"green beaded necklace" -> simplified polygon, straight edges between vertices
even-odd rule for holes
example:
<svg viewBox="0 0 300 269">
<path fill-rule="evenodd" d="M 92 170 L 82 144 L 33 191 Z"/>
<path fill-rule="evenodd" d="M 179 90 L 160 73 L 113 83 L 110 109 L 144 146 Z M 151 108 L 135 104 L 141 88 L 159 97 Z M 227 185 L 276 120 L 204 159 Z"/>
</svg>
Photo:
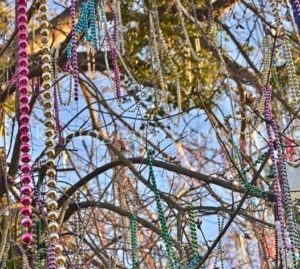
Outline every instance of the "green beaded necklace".
<svg viewBox="0 0 300 269">
<path fill-rule="evenodd" d="M 257 187 L 252 185 L 250 182 L 246 181 L 246 174 L 251 170 L 257 166 L 259 164 L 266 158 L 268 153 L 264 153 L 258 157 L 255 161 L 250 164 L 248 168 L 244 169 L 241 168 L 241 156 L 239 151 L 236 145 L 233 142 L 233 146 L 234 156 L 237 161 L 237 168 L 241 171 L 238 174 L 237 178 L 239 183 L 251 194 L 255 196 L 260 198 L 264 198 L 268 196 L 268 192 L 264 191 Z"/>
<path fill-rule="evenodd" d="M 43 253 L 42 242 L 42 223 L 41 219 L 38 219 L 37 224 L 37 253 L 35 261 L 36 269 L 42 269 L 42 257 Z"/>
<path fill-rule="evenodd" d="M 193 255 L 194 256 L 198 255 L 198 246 L 197 239 L 196 228 L 195 213 L 193 209 L 192 211 L 192 204 L 190 204 L 188 205 L 189 211 L 188 210 L 189 217 L 188 221 L 191 233 L 191 244 Z"/>
<path fill-rule="evenodd" d="M 200 254 L 199 256 L 198 247 L 197 235 L 196 230 L 197 226 L 195 218 L 195 211 L 191 208 L 193 208 L 192 204 L 189 204 L 188 207 L 189 211 L 188 209 L 189 218 L 188 221 L 191 233 L 191 246 L 193 254 L 193 257 L 190 263 L 186 269 L 192 268 L 190 267 L 194 265 L 193 264 L 198 262 L 202 257 Z M 206 268 L 205 264 L 200 268 L 204 269 Z"/>
<path fill-rule="evenodd" d="M 130 218 L 130 225 L 131 243 L 131 249 L 132 269 L 136 269 L 137 267 L 137 219 L 136 215 L 131 215 Z"/>
<path fill-rule="evenodd" d="M 153 157 L 154 151 L 152 150 L 148 150 L 147 155 L 147 163 L 149 167 L 150 181 L 152 185 L 153 190 L 155 197 L 156 204 L 160 223 L 162 231 L 162 237 L 165 243 L 166 250 L 168 257 L 169 264 L 171 269 L 176 269 L 180 268 L 178 261 L 176 260 L 173 248 L 172 239 L 167 226 L 167 221 L 164 215 L 161 202 L 160 193 L 157 187 L 153 169 Z"/>
</svg>

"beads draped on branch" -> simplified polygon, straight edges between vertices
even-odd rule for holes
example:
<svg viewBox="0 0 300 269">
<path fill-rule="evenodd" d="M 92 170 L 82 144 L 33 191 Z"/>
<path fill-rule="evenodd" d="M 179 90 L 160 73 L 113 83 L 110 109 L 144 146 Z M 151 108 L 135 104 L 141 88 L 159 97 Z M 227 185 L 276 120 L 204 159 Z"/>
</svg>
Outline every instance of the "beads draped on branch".
<svg viewBox="0 0 300 269">
<path fill-rule="evenodd" d="M 268 137 L 269 139 L 269 148 L 272 165 L 274 180 L 274 188 L 276 199 L 276 213 L 280 226 L 280 232 L 278 235 L 279 241 L 283 243 L 278 246 L 284 248 L 279 251 L 284 251 L 287 256 L 291 255 L 293 259 L 294 268 L 297 268 L 297 263 L 295 253 L 298 247 L 299 242 L 298 231 L 298 226 L 295 219 L 292 204 L 289 185 L 287 177 L 285 160 L 280 140 L 279 131 L 273 116 L 271 103 L 272 89 L 270 85 L 266 85 L 263 89 L 263 93 L 265 97 L 265 117 Z M 286 213 L 286 228 L 285 225 L 284 208 Z M 288 233 L 288 239 L 287 236 L 287 231 Z"/>
</svg>

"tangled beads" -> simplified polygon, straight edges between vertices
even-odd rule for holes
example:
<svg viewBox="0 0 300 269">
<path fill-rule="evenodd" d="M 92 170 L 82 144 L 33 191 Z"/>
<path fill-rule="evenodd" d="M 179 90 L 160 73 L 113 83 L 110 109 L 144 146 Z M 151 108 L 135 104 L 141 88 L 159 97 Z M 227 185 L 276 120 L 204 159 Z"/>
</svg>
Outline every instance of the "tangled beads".
<svg viewBox="0 0 300 269">
<path fill-rule="evenodd" d="M 20 117 L 19 122 L 20 126 L 21 154 L 21 181 L 22 185 L 21 190 L 22 195 L 21 200 L 22 205 L 21 212 L 22 217 L 21 224 L 26 230 L 32 225 L 32 221 L 31 217 L 32 213 L 31 202 L 31 194 L 32 190 L 31 185 L 31 167 L 29 164 L 31 157 L 29 153 L 30 149 L 30 145 L 27 143 L 30 141 L 29 124 L 29 116 L 30 108 L 29 104 L 28 83 L 29 82 L 28 77 L 29 70 L 28 69 L 27 48 L 28 44 L 27 39 L 27 17 L 26 13 L 27 11 L 26 0 L 18 0 L 18 27 L 19 49 L 19 59 L 18 63 L 19 67 L 18 71 L 19 77 L 18 83 L 20 107 Z M 22 242 L 27 245 L 31 243 L 33 238 L 30 232 L 26 231 L 22 236 Z"/>
</svg>

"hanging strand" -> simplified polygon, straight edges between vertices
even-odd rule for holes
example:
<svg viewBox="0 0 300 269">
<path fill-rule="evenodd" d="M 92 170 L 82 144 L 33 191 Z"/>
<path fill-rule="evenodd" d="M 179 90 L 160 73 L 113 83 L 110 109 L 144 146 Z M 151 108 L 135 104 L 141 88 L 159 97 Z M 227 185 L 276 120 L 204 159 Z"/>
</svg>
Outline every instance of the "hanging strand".
<svg viewBox="0 0 300 269">
<path fill-rule="evenodd" d="M 59 83 L 57 79 L 57 74 L 58 72 L 56 63 L 58 59 L 59 51 L 58 49 L 54 49 L 53 66 L 53 70 L 52 68 L 53 73 L 52 75 L 53 79 L 54 93 L 54 116 L 56 125 L 56 129 L 58 141 L 58 144 L 61 148 L 63 145 L 62 131 L 61 129 L 59 113 L 58 101 L 58 97 L 57 97 L 59 90 Z"/>
<path fill-rule="evenodd" d="M 20 211 L 22 216 L 21 223 L 25 231 L 22 235 L 22 241 L 25 245 L 29 245 L 32 241 L 33 238 L 29 228 L 32 224 L 31 214 L 32 216 L 31 197 L 32 190 L 31 183 L 31 166 L 28 164 L 31 160 L 31 155 L 29 154 L 30 146 L 28 143 L 30 140 L 29 117 L 30 110 L 29 99 L 29 91 L 28 87 L 29 82 L 28 77 L 29 72 L 27 50 L 28 46 L 27 35 L 27 5 L 25 0 L 18 0 L 18 39 L 19 37 L 18 46 L 19 50 L 18 71 L 18 85 L 20 108 L 20 117 L 19 119 L 20 125 L 19 129 L 21 134 L 20 139 L 21 144 L 20 146 L 21 154 L 20 158 L 21 162 L 21 180 L 22 186 L 20 190 L 22 195 L 21 199 L 22 207 Z"/>
<path fill-rule="evenodd" d="M 130 225 L 131 243 L 131 249 L 132 269 L 136 269 L 137 267 L 137 219 L 136 215 L 131 215 L 130 218 Z"/>
<path fill-rule="evenodd" d="M 1 266 L 0 269 L 6 269 L 7 267 L 8 256 L 10 248 L 10 244 L 8 241 L 5 246 L 5 247 L 2 258 L 1 262 Z"/>
<path fill-rule="evenodd" d="M 71 23 L 72 27 L 71 38 L 72 45 L 71 43 L 72 67 L 73 71 L 74 87 L 74 100 L 77 101 L 78 101 L 79 88 L 79 72 L 78 68 L 77 41 L 76 21 L 76 0 L 71 0 L 71 9 L 70 7 L 71 13 Z"/>
<path fill-rule="evenodd" d="M 42 50 L 42 86 L 43 92 L 42 96 L 45 120 L 44 121 L 46 141 L 45 139 L 46 168 L 46 181 L 48 189 L 47 194 L 47 203 L 48 235 L 47 248 L 48 246 L 48 262 L 47 269 L 64 269 L 65 258 L 61 255 L 62 249 L 61 245 L 59 243 L 59 225 L 57 222 L 58 215 L 57 211 L 58 205 L 57 201 L 56 182 L 55 157 L 55 152 L 54 145 L 55 147 L 54 136 L 56 132 L 53 117 L 53 108 L 51 88 L 51 75 L 52 71 L 51 62 L 51 57 L 49 43 L 49 25 L 47 11 L 47 0 L 44 0 L 40 7 L 40 16 L 42 29 L 41 32 L 41 41 L 43 45 Z M 55 264 L 53 264 L 53 260 L 56 256 Z"/>
<path fill-rule="evenodd" d="M 274 188 L 277 202 L 276 207 L 277 212 L 281 230 L 281 234 L 280 234 L 283 244 L 284 249 L 287 253 L 288 258 L 291 252 L 294 268 L 297 268 L 296 262 L 295 250 L 298 246 L 299 242 L 298 233 L 298 229 L 297 229 L 293 211 L 288 180 L 287 179 L 285 163 L 281 146 L 278 128 L 273 117 L 271 103 L 272 89 L 270 85 L 266 85 L 263 90 L 265 97 L 266 102 L 265 105 L 265 115 L 267 131 L 269 139 L 270 156 L 271 156 L 275 183 L 274 184 Z M 288 234 L 290 241 L 288 243 L 287 236 L 284 221 L 283 210 L 283 204 L 287 214 L 287 226 Z M 281 185 L 282 189 L 280 193 L 280 188 L 279 175 L 281 178 Z"/>
<path fill-rule="evenodd" d="M 161 202 L 160 193 L 157 187 L 153 169 L 153 156 L 154 152 L 150 149 L 147 154 L 147 163 L 149 167 L 150 173 L 150 179 L 155 197 L 156 204 L 158 212 L 159 218 L 160 223 L 162 231 L 162 236 L 165 243 L 167 253 L 170 267 L 173 269 L 175 269 L 179 267 L 178 262 L 175 257 L 172 243 L 172 239 L 169 230 L 168 232 L 167 221 L 164 215 Z"/>
</svg>

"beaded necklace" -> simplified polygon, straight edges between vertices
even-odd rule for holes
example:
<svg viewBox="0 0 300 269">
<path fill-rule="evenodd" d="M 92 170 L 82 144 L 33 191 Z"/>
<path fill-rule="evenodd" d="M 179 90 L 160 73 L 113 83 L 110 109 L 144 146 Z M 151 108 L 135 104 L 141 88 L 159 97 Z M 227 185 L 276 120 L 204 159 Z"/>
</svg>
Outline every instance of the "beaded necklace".
<svg viewBox="0 0 300 269">
<path fill-rule="evenodd" d="M 131 215 L 130 218 L 130 225 L 131 243 L 131 256 L 132 264 L 131 268 L 134 269 L 138 268 L 137 267 L 137 219 L 136 215 Z"/>
<path fill-rule="evenodd" d="M 62 247 L 59 243 L 59 226 L 57 222 L 58 215 L 57 210 L 58 206 L 57 201 L 55 159 L 55 151 L 54 147 L 55 145 L 54 138 L 55 130 L 53 118 L 53 108 L 51 88 L 51 65 L 50 63 L 51 59 L 49 43 L 49 25 L 47 11 L 47 0 L 43 0 L 43 2 L 40 6 L 41 32 L 42 37 L 41 41 L 43 45 L 42 50 L 42 84 L 43 92 L 42 96 L 43 100 L 44 114 L 46 118 L 44 122 L 45 128 L 45 138 L 46 136 L 45 145 L 46 147 L 45 152 L 47 157 L 46 164 L 47 168 L 46 171 L 48 191 L 47 192 L 47 209 L 48 229 L 49 233 L 48 236 L 49 242 L 47 242 L 48 248 L 48 265 L 47 269 L 64 269 L 65 257 L 61 255 Z"/>
<path fill-rule="evenodd" d="M 0 269 L 4 269 L 8 268 L 5 266 L 7 266 L 8 256 L 10 248 L 10 244 L 8 241 L 5 246 L 5 247 L 2 258 L 1 262 L 1 266 Z"/>
<path fill-rule="evenodd" d="M 200 261 L 202 257 L 199 255 L 198 250 L 198 246 L 196 229 L 197 226 L 195 218 L 195 213 L 193 209 L 192 208 L 192 204 L 189 204 L 188 209 L 190 210 L 188 211 L 189 217 L 188 221 L 189 225 L 191 234 L 191 244 L 193 255 L 192 259 L 186 268 L 187 269 L 193 269 L 196 264 Z M 206 265 L 204 263 L 201 268 L 204 269 L 206 268 Z"/>
<path fill-rule="evenodd" d="M 76 21 L 76 0 L 71 0 L 71 6 L 70 10 L 71 14 L 71 23 L 72 27 L 71 34 L 71 43 L 70 48 L 72 49 L 68 49 L 67 52 L 68 59 L 72 58 L 71 59 L 73 71 L 74 87 L 74 101 L 78 101 L 79 81 L 78 61 L 77 48 L 77 40 Z"/>
<path fill-rule="evenodd" d="M 248 168 L 242 169 L 241 166 L 241 156 L 239 151 L 236 145 L 233 142 L 233 148 L 234 156 L 237 160 L 237 167 L 240 171 L 237 176 L 238 180 L 238 181 L 245 189 L 249 191 L 249 193 L 257 197 L 262 197 L 260 198 L 267 197 L 269 192 L 265 191 L 264 191 L 253 185 L 250 182 L 246 181 L 246 174 L 264 160 L 268 154 L 267 152 L 259 156 L 254 162 L 250 164 Z"/>
<path fill-rule="evenodd" d="M 27 9 L 26 0 L 18 0 L 18 36 L 19 40 L 18 44 L 19 49 L 18 70 L 18 84 L 20 107 L 20 116 L 19 120 L 20 124 L 19 129 L 21 133 L 20 137 L 21 143 L 20 149 L 21 151 L 21 158 L 20 156 L 21 164 L 21 181 L 22 185 L 21 190 L 22 195 L 21 199 L 22 207 L 20 211 L 22 216 L 21 225 L 24 227 L 25 231 L 22 235 L 22 242 L 27 245 L 31 243 L 33 238 L 31 233 L 28 230 L 32 223 L 31 214 L 32 216 L 31 199 L 31 194 L 32 190 L 31 185 L 31 167 L 29 164 L 31 157 L 29 153 L 30 149 L 30 145 L 27 143 L 30 141 L 29 118 L 30 107 L 29 104 L 28 74 L 29 72 L 28 65 L 27 46 L 28 48 L 27 35 L 27 14 L 26 16 Z"/>
<path fill-rule="evenodd" d="M 67 47 L 67 58 L 71 59 L 72 63 L 74 84 L 74 100 L 78 102 L 79 80 L 78 57 L 77 53 L 77 49 L 78 43 L 77 36 L 84 32 L 84 36 L 87 41 L 92 43 L 96 51 L 98 48 L 98 40 L 96 22 L 95 4 L 94 0 L 90 0 L 86 3 L 82 2 L 80 6 L 80 14 L 79 19 L 76 25 L 76 0 L 71 0 L 71 14 L 72 32 L 71 43 Z"/>
<path fill-rule="evenodd" d="M 162 64 L 160 60 L 160 58 L 157 41 L 157 37 L 155 32 L 153 20 L 152 15 L 153 14 L 149 13 L 149 20 L 150 32 L 150 36 L 149 40 L 152 43 L 150 47 L 151 48 L 152 60 L 152 68 L 154 73 L 157 73 L 158 79 L 158 83 L 162 91 L 163 90 L 165 89 L 165 84 L 162 69 Z"/>
<path fill-rule="evenodd" d="M 108 47 L 110 51 L 112 47 L 116 55 L 120 60 L 122 64 L 125 71 L 129 78 L 135 85 L 134 95 L 136 100 L 136 103 L 133 109 L 127 109 L 123 107 L 121 100 L 117 96 L 118 89 L 117 87 L 121 86 L 121 81 L 115 80 L 112 79 L 110 72 L 108 72 L 108 77 L 112 86 L 115 91 L 115 94 L 117 101 L 118 106 L 124 111 L 129 112 L 134 112 L 138 110 L 140 106 L 142 99 L 145 94 L 142 87 L 140 85 L 135 79 L 128 68 L 123 58 L 117 48 L 117 44 L 114 42 L 118 40 L 110 37 L 108 23 L 105 12 L 105 0 L 101 0 L 99 4 L 100 4 L 100 21 L 103 26 L 105 34 L 104 41 L 106 44 L 104 51 L 104 59 L 105 65 L 107 70 L 110 70 L 110 67 L 108 59 Z M 115 59 L 115 67 L 112 61 L 115 76 L 120 77 L 119 71 L 119 67 L 117 65 L 117 59 Z M 113 16 L 113 20 L 117 20 L 115 15 Z M 113 11 L 113 6 L 110 5 L 110 7 Z M 117 25 L 116 21 L 112 24 Z M 116 85 L 116 83 L 120 83 L 120 85 Z M 109 56 L 112 56 L 111 52 Z"/>
<path fill-rule="evenodd" d="M 23 245 L 19 245 L 18 243 L 18 247 L 21 253 L 22 259 L 22 269 L 30 269 L 29 262 L 28 263 L 28 258 L 27 258 L 28 256 L 25 250 L 22 246 Z"/>
<path fill-rule="evenodd" d="M 291 45 L 286 34 L 286 32 L 283 26 L 282 20 L 280 14 L 279 8 L 279 4 L 276 0 L 271 0 L 270 2 L 272 11 L 275 18 L 276 25 L 277 27 L 277 31 L 281 30 L 282 34 L 282 46 L 285 60 L 286 64 L 288 79 L 288 95 L 290 103 L 294 105 L 294 106 L 298 106 L 300 96 L 300 92 L 299 83 L 296 75 L 296 71 L 291 51 Z"/>
<path fill-rule="evenodd" d="M 213 268 L 217 268 L 217 265 L 219 259 L 221 265 L 220 269 L 224 269 L 224 264 L 223 251 L 222 242 L 221 239 L 218 245 L 217 252 L 217 257 L 215 259 L 214 263 Z M 223 228 L 224 224 L 224 218 L 223 213 L 219 212 L 218 213 L 217 219 L 218 225 L 218 232 L 220 233 Z"/>
<path fill-rule="evenodd" d="M 150 179 L 155 197 L 156 205 L 158 211 L 159 221 L 161 226 L 162 232 L 162 236 L 165 243 L 167 255 L 168 255 L 168 259 L 170 267 L 173 269 L 179 268 L 179 265 L 174 254 L 173 245 L 171 236 L 167 226 L 167 221 L 164 215 L 161 202 L 160 193 L 157 187 L 153 169 L 153 157 L 154 151 L 150 150 L 148 150 L 147 155 L 147 163 L 149 167 Z"/>
<path fill-rule="evenodd" d="M 158 14 L 157 6 L 158 5 L 154 4 L 153 9 L 153 14 L 154 24 L 156 27 L 156 31 L 158 39 L 157 42 L 160 57 L 163 58 L 165 54 L 166 60 L 169 65 L 171 72 L 174 76 L 174 85 L 176 92 L 178 111 L 180 114 L 182 110 L 182 102 L 181 87 L 179 77 L 179 73 L 172 57 L 170 53 L 166 42 L 164 38 L 162 30 L 160 26 L 160 22 Z M 150 13 L 149 16 L 151 15 Z"/>
<path fill-rule="evenodd" d="M 112 257 L 110 257 L 109 260 L 108 265 L 108 269 L 116 269 L 116 263 L 114 258 Z"/>
<path fill-rule="evenodd" d="M 243 117 L 239 115 L 229 115 L 225 117 L 225 124 L 229 130 L 230 130 L 234 133 L 239 133 L 243 135 L 251 135 L 254 131 L 258 129 L 262 122 L 263 115 L 264 111 L 264 107 L 265 103 L 264 96 L 262 95 L 258 103 L 256 108 L 258 116 Z M 261 83 L 262 85 L 266 85 L 269 78 L 269 72 L 271 64 L 272 42 L 271 43 L 272 40 L 270 36 L 266 35 L 263 40 L 263 52 L 262 69 L 261 74 L 262 72 Z M 231 119 L 246 121 L 251 122 L 249 121 L 254 118 L 255 118 L 255 122 L 253 126 L 251 131 L 246 132 L 240 131 L 242 132 L 239 132 L 235 129 L 232 128 L 229 121 Z"/>
<path fill-rule="evenodd" d="M 55 124 L 58 140 L 58 144 L 61 148 L 63 145 L 63 141 L 61 128 L 59 114 L 58 100 L 57 96 L 59 91 L 58 88 L 59 86 L 57 78 L 57 71 L 58 73 L 56 62 L 58 58 L 59 51 L 58 49 L 54 49 L 53 65 L 52 74 L 53 79 L 54 95 L 54 114 L 56 126 Z"/>
<path fill-rule="evenodd" d="M 291 5 L 292 7 L 294 18 L 298 28 L 299 33 L 300 31 L 300 4 L 299 0 L 290 0 Z"/>
<path fill-rule="evenodd" d="M 297 268 L 296 262 L 295 250 L 299 244 L 298 229 L 295 220 L 292 206 L 292 202 L 290 194 L 289 184 L 287 178 L 285 162 L 281 146 L 279 133 L 278 128 L 273 117 L 271 105 L 271 101 L 272 89 L 270 85 L 266 85 L 263 89 L 263 91 L 265 98 L 265 115 L 267 131 L 269 139 L 269 144 L 270 154 L 272 162 L 272 166 L 274 175 L 274 187 L 276 199 L 276 210 L 278 218 L 280 225 L 280 232 L 278 235 L 278 240 L 283 243 L 280 245 L 281 251 L 286 251 L 290 256 L 290 251 L 292 256 L 294 267 Z M 284 223 L 283 204 L 287 215 L 287 228 L 290 244 L 287 240 L 287 236 Z M 280 191 L 280 187 L 279 176 L 281 176 L 281 193 Z"/>
</svg>

